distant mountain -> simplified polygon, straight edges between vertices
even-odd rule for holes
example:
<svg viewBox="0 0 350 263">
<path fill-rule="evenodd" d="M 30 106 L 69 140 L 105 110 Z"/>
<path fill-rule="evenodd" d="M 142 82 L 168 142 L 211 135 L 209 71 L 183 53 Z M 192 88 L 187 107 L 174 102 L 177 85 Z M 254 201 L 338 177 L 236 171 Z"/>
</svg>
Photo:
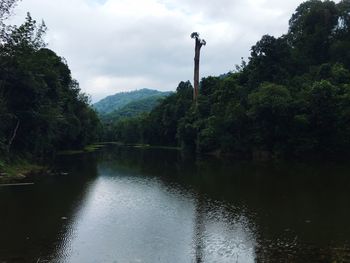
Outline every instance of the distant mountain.
<svg viewBox="0 0 350 263">
<path fill-rule="evenodd" d="M 137 116 L 143 113 L 146 113 L 151 111 L 159 104 L 161 100 L 165 98 L 169 93 L 165 94 L 157 95 L 133 101 L 129 103 L 121 108 L 110 113 L 101 115 L 101 120 L 106 123 L 107 122 L 114 122 L 124 118 L 128 118 Z"/>
<path fill-rule="evenodd" d="M 117 111 L 121 109 L 130 103 L 134 102 L 153 97 L 151 101 L 155 102 L 157 97 L 160 98 L 168 96 L 172 92 L 163 92 L 155 90 L 147 89 L 141 89 L 136 91 L 128 92 L 123 92 L 115 94 L 116 95 L 109 96 L 94 104 L 93 106 L 97 111 L 101 115 L 105 115 Z M 132 104 L 129 109 L 136 108 Z M 146 103 L 141 101 L 141 105 Z"/>
</svg>

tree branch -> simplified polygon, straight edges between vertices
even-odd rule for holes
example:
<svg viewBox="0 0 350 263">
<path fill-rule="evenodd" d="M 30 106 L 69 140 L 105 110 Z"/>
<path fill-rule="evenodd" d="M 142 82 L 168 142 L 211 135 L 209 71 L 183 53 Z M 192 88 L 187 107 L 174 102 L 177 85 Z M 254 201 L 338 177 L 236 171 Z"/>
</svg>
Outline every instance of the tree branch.
<svg viewBox="0 0 350 263">
<path fill-rule="evenodd" d="M 19 130 L 20 121 L 17 117 L 17 123 L 12 135 L 11 139 L 10 139 L 7 147 L 7 151 L 9 154 L 11 146 L 17 134 L 18 128 Z"/>
</svg>

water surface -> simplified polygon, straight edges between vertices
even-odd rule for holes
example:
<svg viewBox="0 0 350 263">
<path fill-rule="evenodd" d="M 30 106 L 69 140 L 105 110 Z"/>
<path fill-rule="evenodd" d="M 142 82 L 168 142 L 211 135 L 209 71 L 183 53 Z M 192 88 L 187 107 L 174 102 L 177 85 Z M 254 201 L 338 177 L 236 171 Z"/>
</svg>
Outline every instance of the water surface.
<svg viewBox="0 0 350 263">
<path fill-rule="evenodd" d="M 36 182 L 33 186 L 0 188 L 0 262 L 150 262 L 293 262 L 350 262 L 350 165 L 319 163 L 259 163 L 207 158 L 188 158 L 173 150 L 141 149 L 112 147 L 98 153 L 61 157 L 55 165 L 56 169 L 69 175 L 52 176 Z"/>
</svg>

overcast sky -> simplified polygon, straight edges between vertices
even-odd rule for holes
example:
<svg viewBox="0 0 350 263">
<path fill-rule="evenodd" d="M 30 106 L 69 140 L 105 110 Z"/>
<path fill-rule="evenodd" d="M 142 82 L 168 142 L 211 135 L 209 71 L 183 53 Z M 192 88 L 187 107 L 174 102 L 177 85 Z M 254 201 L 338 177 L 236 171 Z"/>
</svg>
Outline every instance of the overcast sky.
<svg viewBox="0 0 350 263">
<path fill-rule="evenodd" d="M 189 37 L 192 32 L 197 31 L 208 43 L 202 50 L 201 59 L 201 76 L 218 75 L 233 70 L 236 64 L 240 64 L 241 57 L 249 57 L 251 47 L 265 34 L 279 36 L 287 31 L 289 19 L 297 6 L 303 1 L 297 0 L 162 0 L 22 0 L 16 8 L 12 23 L 22 22 L 28 10 L 34 19 L 39 20 L 43 19 L 48 27 L 47 39 L 48 47 L 67 60 L 74 78 L 78 80 L 83 91 L 91 95 L 93 102 L 121 91 L 127 91 L 144 88 L 152 88 L 160 90 L 174 90 L 181 80 L 193 80 L 194 41 Z"/>
</svg>

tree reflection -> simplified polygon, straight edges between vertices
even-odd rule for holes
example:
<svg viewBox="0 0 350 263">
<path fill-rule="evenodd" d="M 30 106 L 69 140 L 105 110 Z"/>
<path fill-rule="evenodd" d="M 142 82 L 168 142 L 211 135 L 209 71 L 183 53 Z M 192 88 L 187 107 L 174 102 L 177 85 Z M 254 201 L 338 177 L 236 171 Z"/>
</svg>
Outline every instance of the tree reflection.
<svg viewBox="0 0 350 263">
<path fill-rule="evenodd" d="M 203 198 L 201 195 L 199 195 L 197 201 L 195 212 L 194 227 L 194 243 L 195 257 L 195 261 L 196 263 L 200 263 L 204 262 L 204 238 L 205 228 L 204 217 L 205 211 L 204 206 L 205 206 Z"/>
</svg>

